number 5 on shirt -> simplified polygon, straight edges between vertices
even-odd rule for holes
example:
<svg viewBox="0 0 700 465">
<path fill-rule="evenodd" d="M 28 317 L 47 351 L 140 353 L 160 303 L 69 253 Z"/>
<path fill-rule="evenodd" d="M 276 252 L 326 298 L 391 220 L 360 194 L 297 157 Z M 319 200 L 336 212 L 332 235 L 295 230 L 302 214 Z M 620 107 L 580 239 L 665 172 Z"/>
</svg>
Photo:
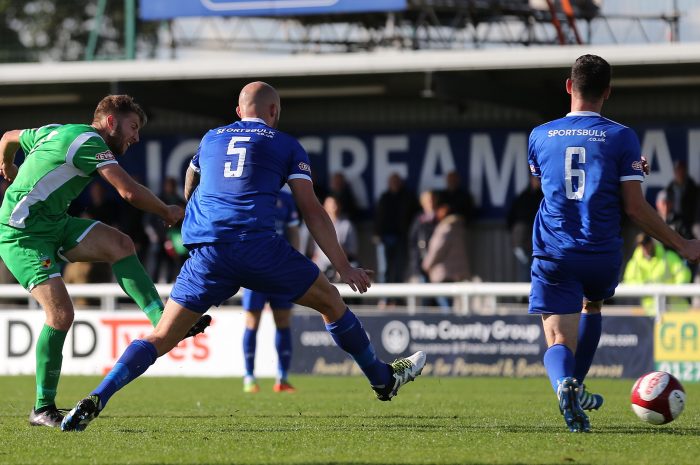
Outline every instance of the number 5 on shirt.
<svg viewBox="0 0 700 465">
<path fill-rule="evenodd" d="M 237 165 L 235 170 L 231 170 L 232 162 L 229 161 L 225 163 L 224 170 L 224 177 L 229 178 L 233 177 L 234 178 L 239 177 L 243 174 L 243 169 L 246 156 L 246 147 L 236 147 L 236 142 L 246 142 L 250 141 L 251 137 L 232 137 L 230 140 L 227 151 L 227 155 L 238 155 Z"/>
</svg>

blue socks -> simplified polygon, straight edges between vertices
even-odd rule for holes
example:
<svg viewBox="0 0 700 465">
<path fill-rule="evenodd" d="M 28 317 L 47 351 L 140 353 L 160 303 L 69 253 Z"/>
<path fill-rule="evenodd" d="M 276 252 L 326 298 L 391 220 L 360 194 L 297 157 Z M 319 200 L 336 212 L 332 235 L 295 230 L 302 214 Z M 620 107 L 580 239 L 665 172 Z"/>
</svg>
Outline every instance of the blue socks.
<svg viewBox="0 0 700 465">
<path fill-rule="evenodd" d="M 277 350 L 278 358 L 278 380 L 287 380 L 292 356 L 292 339 L 291 328 L 287 327 L 282 329 L 277 329 L 275 337 L 275 346 Z M 253 377 L 254 373 L 256 348 L 257 330 L 246 328 L 243 337 L 243 350 L 245 361 L 245 376 Z"/>
<path fill-rule="evenodd" d="M 292 355 L 292 340 L 291 327 L 278 329 L 276 331 L 275 342 L 275 346 L 277 350 L 278 358 L 278 379 L 281 381 L 287 381 L 288 373 L 290 367 Z"/>
<path fill-rule="evenodd" d="M 574 376 L 580 384 L 583 382 L 591 366 L 595 353 L 597 349 L 602 331 L 602 313 L 582 313 L 580 318 L 578 339 L 575 360 Z"/>
<path fill-rule="evenodd" d="M 552 386 L 556 392 L 558 378 L 574 376 L 580 384 L 582 384 L 590 368 L 599 343 L 602 331 L 602 313 L 581 313 L 580 319 L 576 354 L 574 355 L 569 348 L 561 344 L 556 344 L 547 349 L 544 355 L 544 364 Z"/>
<path fill-rule="evenodd" d="M 154 345 L 144 340 L 134 340 L 127 348 L 112 369 L 103 380 L 101 384 L 89 394 L 99 396 L 101 405 L 100 409 L 104 408 L 113 394 L 139 376 L 145 372 L 157 359 L 157 351 Z"/>
<path fill-rule="evenodd" d="M 350 354 L 369 380 L 371 385 L 377 387 L 385 386 L 390 382 L 392 375 L 392 371 L 389 365 L 379 360 L 376 356 L 375 352 L 361 323 L 357 318 L 348 308 L 340 319 L 334 322 L 326 324 L 326 328 L 335 342 L 341 349 Z"/>
<path fill-rule="evenodd" d="M 562 344 L 554 344 L 545 351 L 544 358 L 544 365 L 555 393 L 557 390 L 557 379 L 564 377 L 569 377 L 573 376 L 574 368 L 576 361 L 573 353 L 568 347 Z"/>
<path fill-rule="evenodd" d="M 254 373 L 256 347 L 257 329 L 252 329 L 246 328 L 244 332 L 243 339 L 243 351 L 245 360 L 245 364 L 246 376 L 252 377 Z"/>
</svg>

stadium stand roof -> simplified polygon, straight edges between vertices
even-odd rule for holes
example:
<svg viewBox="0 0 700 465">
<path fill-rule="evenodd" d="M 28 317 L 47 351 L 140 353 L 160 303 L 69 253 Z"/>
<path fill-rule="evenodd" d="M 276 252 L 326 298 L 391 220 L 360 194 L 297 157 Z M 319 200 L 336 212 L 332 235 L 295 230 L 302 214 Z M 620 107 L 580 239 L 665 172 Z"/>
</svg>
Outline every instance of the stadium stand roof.
<svg viewBox="0 0 700 465">
<path fill-rule="evenodd" d="M 381 116 L 393 105 L 403 105 L 416 115 L 414 125 L 429 122 L 443 126 L 463 127 L 467 123 L 445 109 L 456 106 L 470 108 L 476 103 L 516 110 L 521 116 L 500 124 L 529 124 L 559 115 L 566 106 L 566 94 L 558 95 L 555 89 L 560 89 L 575 58 L 584 53 L 596 53 L 610 61 L 614 68 L 613 84 L 616 96 L 610 109 L 612 118 L 653 118 L 661 106 L 668 106 L 670 116 L 684 120 L 700 118 L 700 91 L 700 57 L 695 43 L 664 44 L 615 46 L 611 45 L 444 51 L 431 50 L 309 55 L 248 55 L 221 53 L 210 58 L 166 61 L 131 61 L 0 64 L 0 127 L 9 128 L 26 121 L 43 121 L 43 112 L 50 107 L 53 115 L 59 107 L 62 120 L 67 121 L 94 109 L 94 103 L 107 93 L 124 92 L 134 95 L 147 107 L 210 118 L 228 119 L 238 91 L 245 82 L 255 79 L 267 80 L 277 87 L 286 102 L 288 120 L 296 129 L 330 126 L 329 118 L 317 115 L 332 105 L 336 118 L 333 127 L 358 128 L 397 124 L 395 118 Z M 616 113 L 615 108 L 629 108 L 629 113 Z M 647 105 L 643 110 L 639 108 L 640 96 Z M 429 107 L 432 115 L 419 116 Z M 483 118 L 474 124 L 491 124 Z"/>
<path fill-rule="evenodd" d="M 497 49 L 454 51 L 391 51 L 370 53 L 272 56 L 268 55 L 221 55 L 218 59 L 202 60 L 86 62 L 11 64 L 0 65 L 0 85 L 130 81 L 152 81 L 200 79 L 251 78 L 257 77 L 358 75 L 392 73 L 431 72 L 562 68 L 570 67 L 573 59 L 584 53 L 600 54 L 617 67 L 645 65 L 662 66 L 684 64 L 700 64 L 697 43 L 679 44 L 652 44 L 629 46 L 579 46 L 521 49 Z M 660 70 L 649 68 L 655 72 Z"/>
</svg>

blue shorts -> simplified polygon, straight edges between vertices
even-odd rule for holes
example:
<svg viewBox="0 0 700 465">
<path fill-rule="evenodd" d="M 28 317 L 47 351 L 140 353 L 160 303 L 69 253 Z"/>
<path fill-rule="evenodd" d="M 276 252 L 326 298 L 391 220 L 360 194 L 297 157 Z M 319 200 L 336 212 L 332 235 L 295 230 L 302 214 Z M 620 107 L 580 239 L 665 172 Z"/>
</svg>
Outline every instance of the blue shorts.
<svg viewBox="0 0 700 465">
<path fill-rule="evenodd" d="M 581 312 L 584 297 L 591 301 L 599 301 L 612 297 L 619 281 L 621 265 L 621 254 L 613 256 L 608 255 L 593 259 L 579 260 L 568 259 L 564 260 L 554 260 L 535 257 L 531 268 L 531 277 L 532 281 L 529 304 L 529 314 L 569 314 Z"/>
<path fill-rule="evenodd" d="M 273 310 L 290 310 L 293 306 L 293 302 L 283 299 L 281 299 L 272 294 L 268 294 L 252 290 L 245 288 L 243 292 L 242 303 L 244 310 L 254 312 L 258 312 L 262 311 L 267 301 L 269 301 L 270 305 Z"/>
<path fill-rule="evenodd" d="M 212 306 L 217 306 L 232 296 L 242 287 L 272 295 L 279 299 L 292 302 L 304 295 L 318 277 L 319 269 L 315 264 L 296 250 L 283 238 L 278 236 L 247 241 L 198 245 L 192 249 L 177 278 L 170 295 L 172 299 L 189 310 L 203 314 Z"/>
</svg>

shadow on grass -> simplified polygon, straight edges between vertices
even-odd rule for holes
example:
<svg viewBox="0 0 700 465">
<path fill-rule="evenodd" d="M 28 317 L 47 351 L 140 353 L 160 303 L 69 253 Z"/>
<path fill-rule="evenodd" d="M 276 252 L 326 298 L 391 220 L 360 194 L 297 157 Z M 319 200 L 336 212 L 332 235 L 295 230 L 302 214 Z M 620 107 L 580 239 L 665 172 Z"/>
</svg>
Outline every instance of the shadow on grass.
<svg viewBox="0 0 700 465">
<path fill-rule="evenodd" d="M 226 415 L 216 414 L 163 414 L 161 420 L 200 420 L 208 422 L 212 420 L 231 422 L 224 425 L 218 425 L 208 430 L 227 433 L 238 432 L 284 432 L 319 429 L 320 424 L 295 423 L 260 425 L 251 426 L 248 422 L 256 420 L 327 420 L 330 424 L 347 419 L 362 419 L 362 421 L 343 425 L 347 430 L 368 431 L 404 431 L 408 430 L 418 432 L 445 431 L 458 430 L 467 433 L 471 431 L 476 433 L 549 434 L 566 433 L 564 425 L 554 424 L 531 425 L 523 424 L 490 424 L 470 423 L 467 417 L 452 415 L 379 414 L 375 416 L 355 415 L 329 416 L 315 413 L 307 414 L 302 411 L 294 414 L 262 414 L 256 415 L 232 413 Z M 673 425 L 663 426 L 639 425 L 597 426 L 593 423 L 591 435 L 616 435 L 639 436 L 651 435 L 666 436 L 700 436 L 700 426 L 687 426 L 677 427 Z M 153 415 L 115 415 L 103 414 L 98 421 L 123 421 L 143 419 L 153 419 Z M 154 425 L 153 429 L 141 428 L 118 427 L 114 429 L 127 434 L 139 434 L 163 428 Z M 0 418 L 24 420 L 27 416 L 23 415 L 1 413 Z M 192 427 L 193 432 L 200 430 Z M 419 425 L 415 422 L 426 422 Z"/>
<path fill-rule="evenodd" d="M 503 424 L 469 424 L 455 416 L 414 416 L 393 415 L 374 418 L 365 418 L 364 422 L 344 425 L 345 430 L 368 432 L 379 431 L 388 432 L 392 431 L 401 432 L 409 430 L 413 432 L 443 432 L 456 430 L 466 433 L 491 433 L 536 434 L 546 435 L 567 433 L 563 424 L 535 426 L 531 425 Z M 300 422 L 296 423 L 261 425 L 251 425 L 248 421 L 263 418 L 296 420 L 305 417 L 297 415 L 264 415 L 260 416 L 231 414 L 226 416 L 218 415 L 167 415 L 166 419 L 205 420 L 229 420 L 230 424 L 218 425 L 208 425 L 207 431 L 226 433 L 253 433 L 290 432 L 308 430 L 316 430 L 323 425 Z M 590 435 L 615 435 L 638 436 L 652 435 L 665 436 L 700 436 L 700 426 L 669 427 L 635 426 L 624 425 L 594 427 Z M 146 415 L 104 416 L 100 420 L 116 420 L 153 418 Z M 145 429 L 116 428 L 119 432 L 130 433 L 144 433 Z M 344 417 L 332 417 L 314 416 L 313 419 L 324 418 L 334 422 Z M 377 419 L 381 420 L 392 419 L 396 421 L 387 423 L 373 423 Z M 191 428 L 192 432 L 202 431 L 197 426 Z M 429 421 L 416 426 L 416 421 Z M 189 429 L 177 427 L 181 432 Z M 439 421 L 431 424 L 430 420 Z"/>
</svg>

